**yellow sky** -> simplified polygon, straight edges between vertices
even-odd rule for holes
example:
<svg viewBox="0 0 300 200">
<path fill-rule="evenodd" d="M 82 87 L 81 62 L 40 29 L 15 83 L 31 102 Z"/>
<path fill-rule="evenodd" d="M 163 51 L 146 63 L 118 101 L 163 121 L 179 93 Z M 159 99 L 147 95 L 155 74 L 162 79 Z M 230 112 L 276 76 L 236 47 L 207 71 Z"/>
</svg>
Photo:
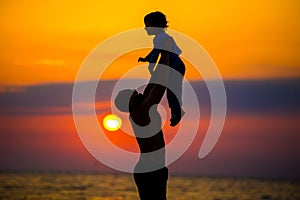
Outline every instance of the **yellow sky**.
<svg viewBox="0 0 300 200">
<path fill-rule="evenodd" d="M 119 32 L 134 28 L 143 27 L 143 16 L 152 11 L 160 10 L 166 14 L 168 19 L 170 28 L 186 34 L 198 41 L 209 53 L 219 68 L 222 75 L 225 79 L 300 77 L 300 33 L 298 8 L 300 4 L 295 0 L 266 0 L 240 1 L 236 0 L 226 1 L 213 0 L 209 1 L 190 0 L 182 1 L 175 0 L 107 1 L 96 0 L 92 1 L 64 1 L 15 0 L 0 3 L 0 34 L 1 38 L 0 53 L 0 85 L 12 85 L 73 81 L 77 71 L 84 59 L 93 48 L 107 38 Z M 127 60 L 127 65 L 134 63 L 131 55 Z"/>
</svg>

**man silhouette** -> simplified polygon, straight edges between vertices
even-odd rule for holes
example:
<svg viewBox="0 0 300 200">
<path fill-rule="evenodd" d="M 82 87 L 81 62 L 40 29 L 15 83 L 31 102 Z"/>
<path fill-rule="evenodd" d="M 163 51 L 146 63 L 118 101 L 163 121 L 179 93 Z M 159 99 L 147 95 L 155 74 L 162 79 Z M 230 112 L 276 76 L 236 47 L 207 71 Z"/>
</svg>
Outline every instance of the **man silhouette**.
<svg viewBox="0 0 300 200">
<path fill-rule="evenodd" d="M 143 93 L 139 93 L 135 90 L 128 89 L 120 91 L 115 98 L 115 104 L 118 109 L 123 112 L 129 112 L 130 116 L 129 118 L 140 149 L 140 158 L 135 167 L 134 174 L 134 179 L 138 189 L 139 195 L 141 200 L 167 200 L 166 195 L 168 175 L 168 170 L 165 166 L 165 145 L 162 128 L 161 116 L 157 110 L 157 106 L 161 100 L 167 87 L 165 86 L 168 80 L 169 69 L 161 64 L 153 74 Z"/>
</svg>

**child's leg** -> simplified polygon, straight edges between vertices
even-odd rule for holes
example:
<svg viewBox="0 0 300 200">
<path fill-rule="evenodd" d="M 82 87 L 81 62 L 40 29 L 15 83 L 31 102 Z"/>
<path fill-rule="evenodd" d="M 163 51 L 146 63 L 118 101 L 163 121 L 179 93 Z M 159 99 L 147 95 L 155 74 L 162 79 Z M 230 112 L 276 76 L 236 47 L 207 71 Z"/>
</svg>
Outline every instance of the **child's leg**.
<svg viewBox="0 0 300 200">
<path fill-rule="evenodd" d="M 177 125 L 181 120 L 183 116 L 185 113 L 182 108 L 181 106 L 182 106 L 181 98 L 182 94 L 182 84 L 179 84 L 179 87 L 177 87 L 176 92 L 178 92 L 176 96 L 169 88 L 167 91 L 167 98 L 169 106 L 171 109 L 171 114 L 170 125 L 173 127 Z"/>
<path fill-rule="evenodd" d="M 179 70 L 175 70 L 172 68 L 170 68 L 169 79 L 169 87 L 167 90 L 167 98 L 170 109 L 172 114 L 177 114 L 181 112 L 182 102 L 182 90 L 183 78 L 185 71 L 185 67 L 183 63 L 182 64 Z"/>
<path fill-rule="evenodd" d="M 182 91 L 183 79 L 185 72 L 185 66 L 182 61 L 179 58 L 176 67 L 176 71 L 174 68 L 170 68 L 169 79 L 169 87 L 167 90 L 167 98 L 169 106 L 171 110 L 172 117 L 171 118 L 171 126 L 175 126 L 181 119 L 184 114 L 184 112 L 182 108 Z"/>
<path fill-rule="evenodd" d="M 181 94 L 177 93 L 178 94 L 174 94 L 170 89 L 167 89 L 167 96 L 168 104 L 171 110 L 171 114 L 174 115 L 178 115 L 181 111 L 182 102 L 181 101 Z"/>
<path fill-rule="evenodd" d="M 181 76 L 177 75 L 179 74 L 178 72 L 176 75 L 172 74 L 172 77 L 170 81 L 171 86 L 168 90 L 167 88 L 167 98 L 169 106 L 171 110 L 171 115 L 170 124 L 172 127 L 177 125 L 181 120 L 181 119 L 185 113 L 182 108 L 182 86 L 183 76 L 179 75 Z"/>
</svg>

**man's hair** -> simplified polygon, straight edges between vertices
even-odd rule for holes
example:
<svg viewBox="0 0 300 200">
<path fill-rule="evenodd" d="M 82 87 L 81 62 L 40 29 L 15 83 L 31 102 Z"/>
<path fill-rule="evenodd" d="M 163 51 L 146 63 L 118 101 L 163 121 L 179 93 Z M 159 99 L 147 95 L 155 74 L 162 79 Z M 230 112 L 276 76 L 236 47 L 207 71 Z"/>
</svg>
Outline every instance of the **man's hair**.
<svg viewBox="0 0 300 200">
<path fill-rule="evenodd" d="M 124 89 L 126 90 L 121 90 L 117 95 L 114 100 L 114 105 L 115 103 L 116 108 L 122 112 L 129 112 L 129 101 L 134 91 L 135 90 L 128 89 Z"/>
<path fill-rule="evenodd" d="M 156 11 L 157 12 L 152 12 L 148 14 L 144 17 L 144 21 L 146 25 L 146 21 L 147 22 L 151 24 L 151 26 L 155 27 L 166 28 L 168 27 L 166 17 L 162 12 Z"/>
</svg>

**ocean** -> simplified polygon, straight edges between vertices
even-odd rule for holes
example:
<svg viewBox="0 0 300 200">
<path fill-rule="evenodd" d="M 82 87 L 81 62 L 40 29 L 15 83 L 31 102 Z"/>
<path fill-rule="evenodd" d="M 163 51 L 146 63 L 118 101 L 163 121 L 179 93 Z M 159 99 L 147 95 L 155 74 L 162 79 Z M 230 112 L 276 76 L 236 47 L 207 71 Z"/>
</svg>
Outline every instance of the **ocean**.
<svg viewBox="0 0 300 200">
<path fill-rule="evenodd" d="M 132 175 L 126 174 L 112 174 L 90 173 L 0 173 L 0 199 L 3 200 L 139 200 L 138 195 Z M 276 180 L 245 178 L 227 178 L 205 177 L 179 176 L 170 175 L 168 183 L 168 200 L 300 200 L 300 180 Z"/>
</svg>

